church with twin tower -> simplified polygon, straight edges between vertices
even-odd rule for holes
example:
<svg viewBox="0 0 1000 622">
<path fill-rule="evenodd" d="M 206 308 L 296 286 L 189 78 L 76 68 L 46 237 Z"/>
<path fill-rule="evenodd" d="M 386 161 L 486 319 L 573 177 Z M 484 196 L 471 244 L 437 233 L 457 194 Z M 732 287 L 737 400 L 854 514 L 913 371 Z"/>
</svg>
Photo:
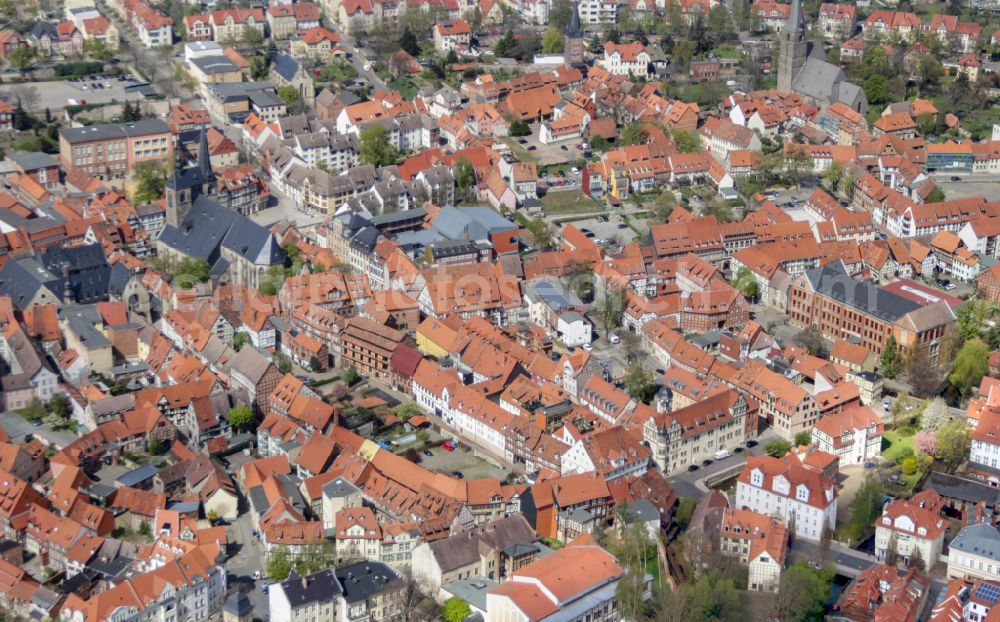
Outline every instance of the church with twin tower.
<svg viewBox="0 0 1000 622">
<path fill-rule="evenodd" d="M 779 35 L 779 51 L 777 77 L 777 91 L 788 93 L 797 93 L 805 99 L 821 107 L 826 107 L 838 102 L 843 104 L 863 115 L 867 112 L 867 99 L 861 87 L 848 81 L 842 69 L 838 65 L 828 62 L 822 46 L 807 41 L 807 30 L 801 0 L 793 0 L 788 20 Z"/>
</svg>

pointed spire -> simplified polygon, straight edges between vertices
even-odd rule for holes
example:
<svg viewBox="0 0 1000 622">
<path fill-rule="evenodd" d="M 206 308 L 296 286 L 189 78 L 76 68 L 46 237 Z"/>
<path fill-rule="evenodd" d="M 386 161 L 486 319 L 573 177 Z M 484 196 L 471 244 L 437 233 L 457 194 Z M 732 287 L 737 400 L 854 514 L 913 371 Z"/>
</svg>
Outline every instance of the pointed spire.
<svg viewBox="0 0 1000 622">
<path fill-rule="evenodd" d="M 567 38 L 582 38 L 582 29 L 578 7 L 578 0 L 573 1 L 571 16 L 564 33 Z"/>
<path fill-rule="evenodd" d="M 202 175 L 207 178 L 212 173 L 207 137 L 207 130 L 203 127 L 200 134 L 197 166 Z"/>
<path fill-rule="evenodd" d="M 805 31 L 805 25 L 801 0 L 793 0 L 791 6 L 789 18 L 786 23 L 785 29 L 794 32 Z"/>
</svg>

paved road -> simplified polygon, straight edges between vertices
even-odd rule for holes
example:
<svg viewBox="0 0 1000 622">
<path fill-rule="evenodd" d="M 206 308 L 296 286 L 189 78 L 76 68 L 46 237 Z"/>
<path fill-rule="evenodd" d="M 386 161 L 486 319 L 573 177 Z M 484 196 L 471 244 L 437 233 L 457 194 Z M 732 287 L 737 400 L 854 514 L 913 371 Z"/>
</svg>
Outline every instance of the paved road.
<svg viewBox="0 0 1000 622">
<path fill-rule="evenodd" d="M 36 426 L 23 418 L 15 412 L 11 411 L 0 414 L 0 424 L 9 437 L 13 439 L 31 434 L 44 439 L 49 443 L 58 448 L 62 448 L 74 441 L 79 436 L 71 430 L 55 431 L 44 425 Z"/>
<path fill-rule="evenodd" d="M 235 543 L 239 549 L 237 553 L 225 563 L 231 585 L 238 585 L 241 591 L 246 591 L 254 607 L 255 616 L 263 619 L 267 618 L 267 597 L 262 591 L 262 586 L 270 581 L 265 578 L 259 581 L 254 581 L 252 575 L 254 571 L 260 571 L 262 576 L 265 574 L 262 545 L 252 535 L 252 521 L 248 510 L 244 510 L 237 520 L 233 522 L 229 530 L 230 541 Z M 244 589 L 252 585 L 250 590 Z"/>
<path fill-rule="evenodd" d="M 834 541 L 830 548 L 822 558 L 827 562 L 836 565 L 838 574 L 852 577 L 877 563 L 875 556 L 849 548 Z M 814 561 L 820 558 L 820 548 L 818 544 L 798 538 L 793 543 L 791 549 L 793 557 Z"/>
<path fill-rule="evenodd" d="M 340 46 L 347 50 L 350 54 L 350 60 L 351 64 L 358 73 L 359 78 L 365 80 L 372 86 L 373 90 L 389 90 L 387 86 L 384 82 L 375 72 L 365 68 L 366 61 L 364 48 L 359 48 L 356 43 L 353 37 L 345 33 L 341 32 L 341 39 Z"/>
<path fill-rule="evenodd" d="M 720 461 L 716 461 L 708 466 L 700 466 L 698 470 L 692 472 L 686 470 L 667 478 L 679 496 L 699 498 L 709 489 L 705 484 L 705 480 L 714 476 L 723 471 L 732 470 L 746 463 L 745 455 L 763 455 L 765 445 L 779 436 L 769 427 L 757 439 L 758 443 L 754 448 L 746 449 L 741 453 Z"/>
</svg>

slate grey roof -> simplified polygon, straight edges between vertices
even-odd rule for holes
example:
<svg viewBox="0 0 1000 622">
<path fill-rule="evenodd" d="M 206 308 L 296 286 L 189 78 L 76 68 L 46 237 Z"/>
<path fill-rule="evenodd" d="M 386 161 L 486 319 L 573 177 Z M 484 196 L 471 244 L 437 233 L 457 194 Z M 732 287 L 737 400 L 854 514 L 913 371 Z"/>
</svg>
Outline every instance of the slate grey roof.
<svg viewBox="0 0 1000 622">
<path fill-rule="evenodd" d="M 251 614 L 253 610 L 253 606 L 246 594 L 242 592 L 236 591 L 231 594 L 226 600 L 223 607 L 223 611 L 238 618 Z"/>
<path fill-rule="evenodd" d="M 22 309 L 26 307 L 39 290 L 43 287 L 42 283 L 16 261 L 7 261 L 0 270 L 0 295 L 9 296 L 15 307 Z M 57 296 L 62 292 L 51 292 Z"/>
<path fill-rule="evenodd" d="M 253 105 L 259 108 L 265 108 L 278 107 L 284 105 L 284 101 L 269 91 L 253 91 L 247 94 Z"/>
<path fill-rule="evenodd" d="M 629 518 L 643 522 L 660 522 L 661 517 L 655 506 L 647 499 L 638 499 L 628 505 Z"/>
<path fill-rule="evenodd" d="M 788 20 L 786 22 L 785 29 L 794 32 L 805 29 L 801 0 L 793 0 Z"/>
<path fill-rule="evenodd" d="M 382 592 L 401 580 L 392 568 L 380 562 L 366 561 L 350 565 L 336 570 L 336 578 L 340 583 L 344 600 L 349 604 L 363 601 Z"/>
<path fill-rule="evenodd" d="M 442 573 L 446 573 L 479 560 L 480 543 L 494 550 L 502 551 L 515 544 L 522 543 L 531 543 L 536 540 L 535 533 L 522 514 L 516 514 L 478 527 L 470 531 L 461 533 L 429 543 L 432 552 Z"/>
<path fill-rule="evenodd" d="M 848 274 L 842 262 L 838 261 L 806 271 L 806 276 L 815 291 L 839 301 L 852 308 L 889 322 L 894 322 L 904 315 L 918 309 L 920 305 L 908 299 L 891 292 L 883 290 L 873 284 L 853 278 Z"/>
<path fill-rule="evenodd" d="M 481 207 L 464 207 L 460 208 L 448 206 L 441 209 L 431 228 L 450 239 L 471 239 L 476 240 L 487 239 L 490 234 L 514 229 L 518 226 L 489 208 Z"/>
<path fill-rule="evenodd" d="M 950 548 L 974 555 L 1000 561 L 1000 532 L 992 525 L 984 523 L 977 523 L 963 528 L 950 544 Z"/>
<path fill-rule="evenodd" d="M 361 491 L 358 488 L 342 477 L 338 477 L 325 484 L 322 488 L 323 495 L 332 498 L 341 498 Z"/>
<path fill-rule="evenodd" d="M 279 53 L 274 58 L 272 66 L 272 70 L 276 72 L 280 76 L 287 81 L 293 81 L 299 70 L 300 66 L 299 62 L 289 55 L 283 53 Z"/>
<path fill-rule="evenodd" d="M 77 128 L 61 128 L 60 133 L 70 143 L 81 143 L 107 139 L 133 137 L 159 133 L 170 133 L 170 128 L 165 122 L 159 119 L 147 119 L 132 122 L 112 124 L 94 125 Z"/>
<path fill-rule="evenodd" d="M 239 67 L 234 64 L 226 55 L 217 55 L 215 56 L 207 56 L 198 58 L 194 58 L 189 61 L 207 75 L 239 71 Z"/>
<path fill-rule="evenodd" d="M 159 241 L 187 256 L 206 260 L 214 264 L 219 257 L 219 248 L 223 246 L 257 265 L 275 265 L 284 261 L 284 253 L 269 230 L 237 212 L 225 207 L 205 196 L 199 196 L 179 227 L 166 225 L 160 235 Z"/>
<path fill-rule="evenodd" d="M 23 170 L 28 171 L 58 166 L 58 162 L 50 155 L 42 152 L 22 152 L 16 151 L 5 156 Z"/>
<path fill-rule="evenodd" d="M 814 46 L 810 43 L 810 50 L 805 63 L 793 79 L 792 84 L 793 90 L 821 102 L 833 103 L 840 102 L 853 108 L 859 97 L 864 98 L 863 90 L 858 86 L 847 81 L 846 76 L 840 67 L 827 61 L 823 55 L 821 46 Z"/>
<path fill-rule="evenodd" d="M 582 38 L 583 34 L 578 7 L 578 2 L 574 1 L 572 7 L 571 15 L 565 30 L 565 36 L 569 38 Z"/>
<path fill-rule="evenodd" d="M 931 471 L 923 489 L 933 489 L 943 497 L 958 499 L 967 503 L 975 504 L 981 502 L 990 507 L 1000 506 L 1000 490 L 979 482 L 952 475 Z"/>
<path fill-rule="evenodd" d="M 486 593 L 500 584 L 496 581 L 485 577 L 476 576 L 465 579 L 455 580 L 443 585 L 441 589 L 455 596 L 461 598 L 474 607 L 482 611 L 486 611 Z"/>
<path fill-rule="evenodd" d="M 231 371 L 239 372 L 255 384 L 260 381 L 264 374 L 268 369 L 271 363 L 269 359 L 252 347 L 243 347 L 236 355 L 233 359 L 230 367 Z"/>
<path fill-rule="evenodd" d="M 151 479 L 157 474 L 159 470 L 157 466 L 153 464 L 148 464 L 128 472 L 115 479 L 115 481 L 122 486 L 132 487 L 146 480 Z"/>
<path fill-rule="evenodd" d="M 333 570 L 327 569 L 302 577 L 292 570 L 286 580 L 280 582 L 280 587 L 283 591 L 292 609 L 320 602 L 331 602 L 343 592 L 339 581 Z"/>
</svg>

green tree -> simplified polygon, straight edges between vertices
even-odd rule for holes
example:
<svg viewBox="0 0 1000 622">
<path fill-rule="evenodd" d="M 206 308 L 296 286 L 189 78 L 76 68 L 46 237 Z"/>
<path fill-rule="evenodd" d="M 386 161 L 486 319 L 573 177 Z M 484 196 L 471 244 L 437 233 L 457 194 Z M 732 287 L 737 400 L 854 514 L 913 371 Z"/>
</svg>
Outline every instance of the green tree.
<svg viewBox="0 0 1000 622">
<path fill-rule="evenodd" d="M 137 205 L 142 205 L 154 202 L 163 197 L 168 172 L 168 168 L 163 162 L 155 161 L 145 161 L 135 164 L 132 173 L 132 178 L 134 183 L 133 202 Z"/>
<path fill-rule="evenodd" d="M 415 34 L 413 32 L 408 26 L 405 26 L 399 38 L 398 43 L 400 49 L 415 57 L 419 56 L 420 52 L 420 45 Z"/>
<path fill-rule="evenodd" d="M 67 417 L 69 413 L 69 401 L 65 394 L 55 392 L 46 405 L 46 409 L 48 412 L 61 418 Z"/>
<path fill-rule="evenodd" d="M 292 363 L 288 356 L 281 353 L 275 353 L 273 357 L 274 362 L 278 369 L 283 374 L 291 373 Z"/>
<path fill-rule="evenodd" d="M 512 136 L 525 136 L 530 134 L 531 132 L 530 126 L 525 121 L 519 120 L 515 120 L 510 124 L 508 132 Z"/>
<path fill-rule="evenodd" d="M 608 140 L 602 136 L 593 136 L 590 140 L 590 145 L 591 149 L 597 152 L 602 153 L 608 151 L 612 146 Z"/>
<path fill-rule="evenodd" d="M 619 141 L 623 146 L 645 144 L 648 139 L 648 133 L 643 123 L 633 122 L 624 127 L 619 134 Z"/>
<path fill-rule="evenodd" d="M 32 66 L 37 56 L 37 52 L 35 48 L 30 46 L 21 46 L 11 51 L 8 55 L 8 59 L 12 67 L 16 69 L 22 74 L 26 73 L 27 69 Z"/>
<path fill-rule="evenodd" d="M 736 273 L 731 283 L 732 287 L 743 293 L 746 298 L 751 299 L 755 298 L 759 292 L 758 288 L 758 284 L 752 272 L 746 266 L 742 266 Z"/>
<path fill-rule="evenodd" d="M 208 281 L 210 271 L 210 267 L 207 261 L 202 259 L 185 258 L 173 266 L 170 272 L 171 276 L 171 283 L 176 287 L 180 289 L 191 289 L 198 283 L 203 283 Z"/>
<path fill-rule="evenodd" d="M 652 222 L 649 224 L 665 223 L 673 212 L 677 205 L 677 199 L 675 194 L 669 190 L 663 189 L 657 196 L 650 208 L 650 217 Z"/>
<path fill-rule="evenodd" d="M 254 48 L 259 48 L 264 42 L 264 36 L 262 32 L 256 28 L 244 27 L 242 37 L 242 41 L 247 47 Z"/>
<path fill-rule="evenodd" d="M 652 397 L 651 393 L 655 394 L 656 386 L 653 382 L 653 374 L 641 362 L 634 362 L 628 369 L 623 379 L 623 384 L 626 391 L 631 397 L 644 402 Z"/>
<path fill-rule="evenodd" d="M 804 348 L 814 356 L 822 356 L 825 352 L 825 342 L 821 333 L 815 325 L 810 325 L 797 333 L 793 339 L 794 343 Z"/>
<path fill-rule="evenodd" d="M 959 390 L 961 395 L 966 395 L 971 388 L 978 385 L 986 373 L 988 366 L 989 347 L 978 337 L 965 342 L 956 357 L 954 367 L 949 377 L 949 382 Z"/>
<path fill-rule="evenodd" d="M 867 473 L 851 505 L 851 518 L 845 529 L 849 539 L 858 541 L 862 540 L 875 520 L 882 512 L 885 491 L 880 479 L 871 473 Z"/>
<path fill-rule="evenodd" d="M 147 452 L 151 455 L 155 456 L 161 454 L 163 450 L 163 444 L 161 440 L 154 438 L 149 441 L 147 445 Z"/>
<path fill-rule="evenodd" d="M 794 438 L 794 444 L 797 446 L 804 446 L 812 444 L 812 437 L 810 431 L 803 431 L 796 434 Z"/>
<path fill-rule="evenodd" d="M 407 421 L 412 417 L 424 414 L 422 410 L 415 402 L 407 402 L 399 405 L 394 409 L 394 413 L 399 419 L 405 423 Z"/>
<path fill-rule="evenodd" d="M 278 581 L 282 581 L 287 578 L 292 568 L 292 564 L 283 548 L 278 548 L 270 553 L 267 565 L 267 573 L 269 578 Z"/>
<path fill-rule="evenodd" d="M 822 177 L 829 185 L 831 191 L 836 191 L 840 179 L 844 172 L 842 164 L 838 161 L 833 161 L 829 167 L 824 171 Z"/>
<path fill-rule="evenodd" d="M 147 537 L 151 536 L 151 529 L 148 521 L 141 521 L 139 529 L 139 534 Z"/>
<path fill-rule="evenodd" d="M 234 349 L 238 351 L 245 345 L 251 341 L 250 335 L 243 331 L 239 331 L 234 334 L 233 341 L 233 345 Z"/>
<path fill-rule="evenodd" d="M 360 377 L 358 373 L 355 368 L 351 367 L 344 371 L 343 379 L 348 386 L 352 386 L 358 381 Z"/>
<path fill-rule="evenodd" d="M 888 89 L 887 80 L 885 76 L 878 74 L 873 74 L 864 80 L 863 87 L 866 97 L 870 105 L 879 105 L 885 103 L 888 95 Z"/>
<path fill-rule="evenodd" d="M 373 125 L 361 132 L 359 148 L 360 157 L 363 163 L 378 166 L 384 166 L 395 164 L 399 157 L 398 149 L 391 144 L 387 130 L 380 125 Z"/>
<path fill-rule="evenodd" d="M 442 611 L 441 615 L 445 622 L 461 622 L 471 613 L 471 609 L 468 603 L 460 597 L 454 596 L 445 601 L 442 607 Z"/>
<path fill-rule="evenodd" d="M 945 464 L 949 473 L 964 460 L 969 443 L 968 429 L 964 421 L 957 419 L 952 419 L 939 430 L 936 435 L 936 457 Z"/>
<path fill-rule="evenodd" d="M 890 334 L 880 355 L 879 362 L 880 369 L 883 375 L 889 378 L 894 378 L 898 370 L 899 360 L 899 356 L 898 347 L 894 335 Z"/>
<path fill-rule="evenodd" d="M 86 55 L 95 60 L 102 62 L 106 62 L 112 59 L 114 54 L 105 41 L 92 36 L 84 42 L 83 50 Z"/>
<path fill-rule="evenodd" d="M 507 31 L 498 41 L 494 47 L 494 55 L 498 58 L 509 57 L 515 50 L 517 43 L 512 31 Z"/>
<path fill-rule="evenodd" d="M 228 420 L 233 429 L 240 430 L 248 429 L 253 420 L 253 411 L 248 405 L 240 405 L 231 409 L 228 414 Z"/>
<path fill-rule="evenodd" d="M 536 248 L 545 249 L 551 248 L 553 242 L 552 237 L 544 220 L 540 218 L 533 218 L 525 227 L 532 235 L 535 241 Z"/>
<path fill-rule="evenodd" d="M 925 203 L 935 203 L 945 201 L 945 193 L 940 187 L 935 185 L 926 198 Z"/>
<path fill-rule="evenodd" d="M 270 281 L 266 281 L 261 284 L 259 289 L 260 293 L 264 296 L 272 296 L 277 295 L 278 289 L 274 283 Z"/>
<path fill-rule="evenodd" d="M 28 405 L 18 410 L 18 414 L 25 419 L 31 421 L 40 420 L 45 416 L 46 412 L 45 406 L 42 403 L 36 396 L 29 403 Z"/>
<path fill-rule="evenodd" d="M 800 561 L 782 573 L 778 595 L 775 604 L 778 619 L 788 622 L 820 622 L 824 619 L 825 607 L 832 594 L 833 571 L 829 569 L 815 569 L 805 561 Z"/>
<path fill-rule="evenodd" d="M 787 454 L 792 449 L 792 445 L 789 441 L 782 439 L 776 439 L 766 444 L 764 447 L 765 452 L 772 457 L 780 458 Z"/>
<path fill-rule="evenodd" d="M 454 171 L 458 192 L 461 197 L 468 197 L 470 191 L 476 184 L 476 179 L 475 170 L 470 160 L 463 155 L 455 164 Z"/>
<path fill-rule="evenodd" d="M 541 51 L 546 54 L 555 54 L 563 52 L 564 46 L 564 35 L 557 27 L 549 26 L 545 31 L 542 38 Z"/>
<path fill-rule="evenodd" d="M 959 336 L 964 342 L 980 336 L 984 322 L 986 321 L 991 311 L 989 305 L 976 300 L 971 300 L 959 308 L 957 312 L 956 324 Z"/>
<path fill-rule="evenodd" d="M 555 29 L 561 33 L 565 28 L 571 18 L 572 10 L 572 5 L 571 0 L 554 0 L 549 11 L 548 22 L 550 27 Z"/>
<path fill-rule="evenodd" d="M 283 100 L 290 111 L 298 110 L 302 102 L 301 94 L 295 86 L 289 85 L 279 86 L 277 90 L 277 95 Z"/>
<path fill-rule="evenodd" d="M 675 145 L 680 152 L 685 153 L 691 153 L 700 151 L 702 147 L 700 138 L 696 133 L 683 130 L 675 127 L 670 129 L 670 135 Z"/>
<path fill-rule="evenodd" d="M 625 300 L 624 290 L 609 285 L 602 293 L 598 300 L 596 312 L 605 331 L 609 332 L 620 326 Z"/>
</svg>

